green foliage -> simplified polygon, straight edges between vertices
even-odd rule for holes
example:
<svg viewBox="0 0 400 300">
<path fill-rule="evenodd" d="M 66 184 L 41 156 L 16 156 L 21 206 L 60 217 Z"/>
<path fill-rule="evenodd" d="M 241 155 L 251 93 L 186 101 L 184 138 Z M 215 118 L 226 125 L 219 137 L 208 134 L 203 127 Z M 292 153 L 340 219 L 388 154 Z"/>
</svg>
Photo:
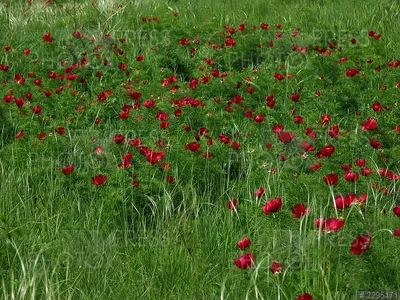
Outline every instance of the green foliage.
<svg viewBox="0 0 400 300">
<path fill-rule="evenodd" d="M 0 64 L 11 69 L 0 72 L 2 85 L 0 107 L 0 276 L 3 298 L 174 299 L 244 298 L 293 299 L 307 291 L 316 299 L 350 299 L 360 290 L 399 290 L 399 239 L 392 234 L 399 222 L 392 209 L 399 204 L 398 181 L 378 175 L 387 169 L 399 175 L 399 133 L 392 126 L 399 126 L 398 69 L 387 64 L 398 59 L 399 13 L 394 1 L 341 3 L 329 1 L 255 1 L 251 6 L 245 1 L 111 1 L 34 1 L 6 1 L 0 4 L 0 25 L 3 30 Z M 343 164 L 351 164 L 354 172 L 362 172 L 354 161 L 364 157 L 374 174 L 354 182 L 344 180 Z M 361 233 L 372 234 L 372 247 L 360 256 L 350 255 L 351 242 Z M 346 225 L 337 232 L 325 233 L 314 225 L 316 218 L 342 218 Z M 367 202 L 354 204 L 342 210 L 331 204 L 336 196 L 368 194 Z M 249 251 L 255 254 L 254 266 L 246 270 L 239 270 L 232 261 Z M 282 197 L 283 206 L 278 212 L 264 215 L 261 207 L 274 197 Z M 271 129 L 279 123 L 296 136 L 285 144 Z M 293 218 L 291 210 L 299 202 L 312 209 L 300 218 Z M 331 157 L 317 158 L 315 154 L 329 144 L 335 145 L 335 152 Z M 328 173 L 338 173 L 340 182 L 333 186 L 326 185 L 322 179 Z M 275 277 L 269 269 L 273 260 L 281 261 L 284 271 Z M 249 237 L 253 245 L 243 252 L 235 244 L 244 237 Z M 362 124 L 370 117 L 379 122 L 374 130 L 362 130 Z M 163 129 L 157 116 L 161 112 L 168 114 L 168 127 Z M 98 173 L 107 176 L 106 182 L 98 186 L 92 183 Z M 328 134 L 331 125 L 340 125 L 339 136 L 335 138 Z M 146 151 L 164 153 L 155 163 Z M 239 203 L 236 210 L 228 210 L 227 202 L 236 199 Z M 41 39 L 46 32 L 52 33 L 53 43 L 46 43 Z M 274 94 L 275 106 L 267 106 L 266 95 Z M 116 134 L 124 134 L 125 140 L 121 145 L 113 141 Z M 371 148 L 370 139 L 381 141 L 382 149 Z M 61 171 L 66 165 L 74 165 L 74 171 L 68 175 Z M 304 151 L 304 140 L 316 147 L 314 151 Z M 345 76 L 350 68 L 360 69 L 355 77 Z M 370 29 L 382 34 L 380 39 L 368 36 Z M 382 104 L 382 112 L 370 108 L 377 101 Z M 322 125 L 321 116 L 329 113 L 331 120 Z M 293 121 L 293 116 L 302 116 L 305 122 L 298 124 Z M 289 98 L 295 93 L 302 95 L 298 103 Z M 126 155 L 133 155 L 128 166 L 122 164 Z M 265 190 L 260 198 L 253 194 L 262 186 Z M 155 100 L 154 107 L 145 107 L 145 100 Z M 42 113 L 32 113 L 33 106 L 42 106 Z M 270 24 L 270 30 L 260 28 L 261 21 Z M 18 108 L 15 98 L 24 98 L 24 104 Z M 125 119 L 118 115 L 128 108 L 129 116 Z M 255 115 L 265 116 L 264 122 L 255 122 Z M 319 170 L 309 168 L 318 161 L 322 164 Z M 190 143 L 199 144 L 199 150 L 190 150 Z M 142 145 L 133 145 L 132 139 L 141 139 Z M 142 94 L 137 100 L 130 96 L 134 92 Z M 190 43 L 181 46 L 180 40 L 188 38 Z M 234 46 L 227 43 L 228 35 L 235 41 Z M 178 76 L 176 81 L 165 83 L 171 76 Z M 73 37 L 75 31 L 82 33 L 84 38 Z M 284 80 L 274 78 L 275 73 L 283 74 Z M 14 99 L 7 104 L 6 95 L 13 95 Z M 64 134 L 55 132 L 60 126 L 66 130 Z M 316 136 L 305 134 L 310 127 Z M 240 23 L 247 28 L 243 31 L 237 30 Z M 198 86 L 189 86 L 196 77 Z M 18 74 L 26 80 L 18 83 Z M 65 77 L 77 73 L 77 79 Z M 23 54 L 28 46 L 32 53 Z M 295 50 L 307 47 L 305 52 Z"/>
</svg>

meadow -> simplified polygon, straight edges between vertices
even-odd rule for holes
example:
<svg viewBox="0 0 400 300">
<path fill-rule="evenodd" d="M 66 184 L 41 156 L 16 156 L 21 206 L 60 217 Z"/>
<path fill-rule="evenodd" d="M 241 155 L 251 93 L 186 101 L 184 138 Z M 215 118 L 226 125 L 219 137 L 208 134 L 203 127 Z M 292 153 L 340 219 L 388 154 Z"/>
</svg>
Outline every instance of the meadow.
<svg viewBox="0 0 400 300">
<path fill-rule="evenodd" d="M 0 296 L 7 299 L 400 299 L 400 49 L 400 6 L 397 0 L 311 1 L 237 1 L 127 0 L 69 1 L 9 0 L 0 2 L 0 27 L 3 35 L 0 48 Z"/>
</svg>

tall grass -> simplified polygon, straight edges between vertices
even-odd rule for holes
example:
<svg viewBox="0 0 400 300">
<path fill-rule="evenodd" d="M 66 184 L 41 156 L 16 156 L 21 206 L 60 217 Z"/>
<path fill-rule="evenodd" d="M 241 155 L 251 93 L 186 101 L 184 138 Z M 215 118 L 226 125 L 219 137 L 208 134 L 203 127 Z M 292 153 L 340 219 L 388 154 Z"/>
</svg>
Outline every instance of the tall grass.
<svg viewBox="0 0 400 300">
<path fill-rule="evenodd" d="M 248 76 L 258 76 L 250 68 L 267 65 L 265 61 L 249 61 L 247 69 L 240 70 L 231 59 L 235 54 L 216 53 L 201 47 L 201 56 L 215 58 L 235 75 L 226 79 L 229 85 L 202 90 L 201 99 L 216 108 L 215 117 L 207 119 L 214 133 L 256 132 L 253 136 L 243 137 L 239 152 L 219 148 L 214 160 L 200 160 L 192 153 L 174 150 L 173 146 L 188 143 L 193 138 L 180 130 L 187 123 L 199 127 L 203 125 L 205 114 L 193 110 L 185 121 L 177 121 L 174 134 L 147 130 L 156 123 L 147 115 L 141 128 L 128 128 L 117 118 L 105 117 L 100 128 L 93 125 L 93 119 L 110 112 L 115 116 L 122 100 L 111 97 L 105 105 L 78 116 L 64 110 L 53 110 L 41 124 L 33 118 L 21 120 L 7 105 L 0 106 L 0 127 L 2 131 L 0 154 L 0 287 L 2 298 L 9 299 L 293 299 L 306 291 L 318 299 L 354 299 L 358 290 L 399 291 L 399 247 L 392 231 L 398 223 L 391 210 L 399 202 L 398 183 L 377 177 L 354 184 L 340 183 L 342 193 L 368 193 L 368 200 L 364 206 L 355 205 L 343 212 L 331 207 L 338 192 L 309 176 L 305 170 L 312 158 L 298 158 L 299 147 L 281 147 L 291 157 L 287 162 L 265 150 L 265 144 L 274 138 L 269 130 L 238 117 L 236 124 L 227 120 L 221 108 L 212 103 L 214 97 L 231 98 L 231 86 Z M 69 51 L 68 45 L 72 31 L 79 30 L 100 41 L 107 32 L 111 34 L 111 40 L 103 40 L 107 47 L 117 43 L 117 38 L 127 36 L 128 63 L 134 66 L 136 55 L 152 56 L 152 45 L 168 50 L 182 38 L 199 36 L 212 39 L 228 24 L 236 26 L 242 23 L 258 26 L 262 22 L 300 28 L 304 44 L 356 38 L 361 46 L 352 53 L 351 59 L 370 58 L 386 61 L 398 59 L 400 15 L 397 1 L 317 1 L 234 1 L 98 1 L 94 6 L 90 0 L 46 5 L 34 0 L 29 4 L 20 0 L 0 3 L 0 25 L 4 35 L 1 46 L 12 45 L 14 51 L 22 52 L 26 47 L 38 48 L 33 58 L 18 56 L 11 62 L 2 54 L 0 63 L 11 65 L 12 73 L 34 71 L 46 78 L 44 70 L 62 68 L 58 62 L 63 59 L 72 61 L 83 51 L 94 47 L 85 39 Z M 382 165 L 383 154 L 366 148 L 368 139 L 360 133 L 359 119 L 351 118 L 355 107 L 368 112 L 370 104 L 357 101 L 371 85 L 375 88 L 384 81 L 382 77 L 366 82 L 341 84 L 341 69 L 332 64 L 330 68 L 316 58 L 291 66 L 290 58 L 285 59 L 287 71 L 310 75 L 292 86 L 288 82 L 281 93 L 286 95 L 305 85 L 308 93 L 322 88 L 313 78 L 315 69 L 330 73 L 338 86 L 328 88 L 330 103 L 320 102 L 300 108 L 299 114 L 315 121 L 323 114 L 332 113 L 341 126 L 350 129 L 349 138 L 341 140 L 336 153 L 341 160 L 328 160 L 326 170 L 340 170 L 340 162 L 353 162 L 366 152 L 368 164 L 377 172 Z M 149 144 L 159 139 L 168 140 L 173 147 L 164 150 L 174 163 L 169 173 L 140 163 L 138 154 L 132 170 L 145 183 L 138 189 L 132 188 L 131 179 L 123 170 L 116 170 L 121 156 L 132 148 L 112 144 L 112 136 L 119 132 L 138 135 Z M 200 74 L 184 50 L 178 48 L 169 58 L 161 55 L 146 65 L 146 69 L 131 73 L 132 78 L 148 79 L 156 98 L 168 97 L 166 90 L 159 87 L 159 80 L 180 69 L 189 79 Z M 84 95 L 91 100 L 110 85 L 121 94 L 121 80 L 110 70 L 102 81 L 94 81 L 94 70 L 86 74 L 90 80 Z M 232 261 L 244 253 L 237 249 L 236 242 L 245 236 L 252 240 L 250 251 L 255 253 L 255 264 L 248 270 L 239 270 Z M 372 250 L 359 257 L 349 254 L 350 243 L 357 235 L 367 231 L 373 234 Z M 315 228 L 314 219 L 341 216 L 349 225 L 337 232 L 326 234 Z M 32 133 L 45 131 L 72 117 L 76 119 L 63 137 L 55 135 L 42 144 Z M 388 135 L 385 141 L 389 146 L 387 167 L 398 173 L 398 135 Z M 265 216 L 260 209 L 264 201 L 280 196 L 285 206 L 278 214 Z M 387 127 L 398 119 L 397 93 L 382 96 L 393 111 L 381 122 Z M 312 211 L 300 219 L 293 218 L 290 209 L 295 203 L 305 203 Z M 90 184 L 90 177 L 104 171 L 110 178 L 106 185 L 99 188 Z M 22 125 L 31 128 L 32 134 L 21 144 L 14 137 Z M 384 44 L 374 45 L 366 34 L 370 29 L 383 34 Z M 72 109 L 83 101 L 69 94 L 58 99 Z M 265 96 L 275 87 L 267 80 L 259 87 L 254 79 L 254 88 Z M 276 276 L 268 270 L 273 260 L 281 261 L 284 271 Z M 45 31 L 59 37 L 53 45 L 43 45 L 41 39 Z M 78 169 L 72 176 L 64 176 L 59 170 L 70 162 Z M 271 114 L 271 124 L 286 122 L 296 130 L 283 114 Z M 240 200 L 238 210 L 227 210 L 226 203 L 234 199 Z M 386 195 L 370 185 L 376 182 L 393 192 Z M 93 154 L 94 147 L 101 144 L 105 151 L 104 156 Z M 256 199 L 253 192 L 263 185 L 266 194 Z M 143 22 L 141 17 L 159 17 L 161 22 Z M 164 180 L 167 173 L 176 179 L 172 185 Z M 392 72 L 388 80 L 393 86 L 398 79 Z M 292 107 L 286 99 L 282 105 L 286 111 Z M 140 88 L 147 98 L 154 97 L 144 88 Z M 319 144 L 330 143 L 327 134 Z M 1 80 L 11 80 L 2 74 Z M 0 95 L 6 95 L 7 86 Z"/>
</svg>

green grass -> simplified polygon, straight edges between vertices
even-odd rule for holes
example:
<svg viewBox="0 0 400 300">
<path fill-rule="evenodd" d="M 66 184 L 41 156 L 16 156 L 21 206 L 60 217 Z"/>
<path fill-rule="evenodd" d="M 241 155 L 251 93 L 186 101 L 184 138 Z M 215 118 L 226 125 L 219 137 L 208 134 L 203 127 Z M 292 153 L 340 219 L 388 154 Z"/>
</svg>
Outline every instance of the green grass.
<svg viewBox="0 0 400 300">
<path fill-rule="evenodd" d="M 400 222 L 391 209 L 399 204 L 398 181 L 390 181 L 376 174 L 380 167 L 399 173 L 399 135 L 391 126 L 399 125 L 398 90 L 399 68 L 388 68 L 385 63 L 399 59 L 400 10 L 396 1 L 262 1 L 249 2 L 243 1 L 98 1 L 95 7 L 91 1 L 69 1 L 67 6 L 60 1 L 44 6 L 42 2 L 34 0 L 29 4 L 25 1 L 6 1 L 0 4 L 0 26 L 2 33 L 0 64 L 11 66 L 8 72 L 0 71 L 0 81 L 6 82 L 0 94 L 22 97 L 30 91 L 34 97 L 21 109 L 13 103 L 0 102 L 0 295 L 7 299 L 294 299 L 302 293 L 310 293 L 314 299 L 355 299 L 359 290 L 399 291 L 399 239 L 392 234 Z M 149 163 L 138 150 L 126 144 L 116 145 L 112 140 L 116 133 L 139 139 L 153 151 L 157 140 L 167 141 L 164 161 L 171 164 L 170 171 Z M 343 180 L 342 163 L 354 164 L 357 158 L 365 158 L 375 174 L 352 183 Z M 49 72 L 63 73 L 64 68 L 81 59 L 85 50 L 91 65 L 75 71 L 87 82 L 52 80 L 47 77 Z M 143 93 L 141 110 L 132 109 L 129 119 L 118 119 L 122 105 L 132 102 L 123 85 L 130 78 L 133 90 Z M 203 44 L 208 41 L 221 45 L 226 39 L 219 35 L 227 24 L 235 28 L 244 22 L 247 31 L 234 33 L 238 46 L 215 50 Z M 341 210 L 333 208 L 332 202 L 336 195 L 368 193 L 368 202 Z M 307 140 L 319 150 L 332 142 L 337 150 L 332 157 L 318 160 L 312 151 L 301 158 L 301 140 Z M 347 224 L 339 231 L 326 234 L 314 226 L 315 218 L 342 217 Z M 184 107 L 182 117 L 175 117 L 170 102 L 186 95 L 202 101 L 206 108 Z M 372 234 L 372 247 L 360 256 L 350 254 L 350 244 L 361 233 Z M 215 145 L 209 145 L 204 137 L 200 138 L 201 151 L 194 154 L 183 147 L 194 140 L 194 133 L 204 126 L 209 129 Z M 295 141 L 286 144 L 280 143 L 270 128 L 277 123 L 284 124 L 285 130 L 296 133 Z M 332 117 L 331 125 L 340 124 L 340 138 L 330 138 L 327 128 L 316 124 L 328 112 Z M 278 213 L 263 215 L 261 205 L 274 197 L 282 197 L 283 207 Z M 239 270 L 232 261 L 246 252 L 254 252 L 255 262 L 248 270 Z M 333 41 L 343 46 L 342 52 L 332 50 L 332 56 L 318 56 L 311 49 L 316 45 L 326 47 Z M 201 83 L 201 77 L 216 68 L 229 74 L 224 80 L 213 78 L 206 84 Z M 312 211 L 299 219 L 292 217 L 291 207 L 302 202 Z M 242 144 L 237 152 L 217 139 L 221 132 Z M 154 116 L 159 110 L 169 113 L 170 128 L 163 130 Z M 378 129 L 362 132 L 360 123 L 370 116 L 378 120 Z M 27 73 L 32 72 L 43 81 L 42 87 L 53 92 L 52 97 L 46 98 Z M 245 98 L 243 104 L 233 105 L 233 112 L 226 113 L 226 101 L 240 94 Z M 339 184 L 329 187 L 321 180 L 327 173 L 339 173 Z M 117 168 L 123 154 L 133 152 L 132 166 L 127 169 Z M 266 117 L 262 124 L 243 117 L 247 108 Z M 108 181 L 102 186 L 91 185 L 91 177 L 100 173 L 107 175 Z M 363 73 L 350 79 L 343 74 L 354 66 L 358 60 Z M 250 249 L 241 252 L 235 243 L 247 236 L 253 242 Z M 274 259 L 282 263 L 283 272 L 275 276 L 269 269 Z M 178 81 L 165 88 L 159 82 L 171 75 L 179 75 Z M 275 93 L 277 103 L 274 109 L 266 107 L 265 96 Z M 200 43 L 181 47 L 179 39 L 199 37 Z M 370 106 L 377 100 L 392 109 L 373 112 Z M 295 76 L 280 83 L 271 76 L 276 72 Z M 382 141 L 383 151 L 374 150 L 368 143 L 371 138 Z M 272 26 L 269 31 L 252 31 L 251 25 L 259 26 L 262 21 Z M 300 102 L 294 104 L 287 96 L 302 88 Z M 296 43 L 309 49 L 309 54 L 296 53 L 290 48 Z M 275 23 L 283 23 L 284 38 L 277 41 Z M 96 101 L 99 93 L 109 89 L 114 91 L 104 102 Z M 294 124 L 290 109 L 305 118 L 304 124 Z M 76 170 L 68 176 L 61 174 L 61 168 L 72 163 Z M 25 75 L 26 83 L 22 85 L 13 82 L 16 71 Z M 238 211 L 227 210 L 226 202 L 239 199 Z M 310 126 L 318 133 L 318 138 L 310 139 L 303 132 Z M 186 86 L 192 78 L 200 78 L 197 89 L 190 90 Z M 143 108 L 143 100 L 156 99 L 156 108 Z M 317 161 L 323 162 L 322 170 L 313 172 L 308 166 Z M 43 111 L 39 117 L 30 112 L 33 105 L 42 105 Z M 53 43 L 43 44 L 42 37 L 48 31 L 54 38 Z M 379 41 L 367 36 L 370 30 L 383 34 Z M 129 76 L 117 67 L 120 62 L 128 64 Z M 301 28 L 298 38 L 288 37 L 296 26 Z M 123 49 L 127 56 L 115 55 L 114 44 Z M 262 186 L 266 193 L 258 199 L 253 193 Z M 59 125 L 67 129 L 63 136 L 53 132 Z M 205 160 L 199 153 L 209 150 L 214 156 Z M 72 32 L 80 30 L 84 39 L 73 39 Z M 160 17 L 159 21 L 143 22 L 142 17 Z M 350 59 L 345 65 L 335 63 L 345 55 Z M 216 64 L 208 67 L 203 58 L 211 58 Z M 95 146 L 103 147 L 104 154 L 94 154 Z M 42 132 L 48 133 L 42 142 L 35 136 Z M 20 139 L 14 137 L 21 129 L 27 134 Z M 181 87 L 174 93 L 168 91 L 175 83 Z M 167 175 L 175 177 L 172 185 L 165 180 Z M 28 46 L 31 50 L 29 57 L 21 54 Z M 135 60 L 140 53 L 146 58 L 142 63 Z M 59 94 L 54 92 L 61 84 L 66 89 Z M 103 120 L 98 126 L 93 122 L 98 116 Z M 269 40 L 275 40 L 274 48 L 267 47 Z M 139 180 L 139 187 L 132 187 L 132 180 Z M 96 71 L 104 72 L 101 80 L 96 77 Z M 255 88 L 253 95 L 246 92 L 249 86 Z M 322 90 L 322 96 L 314 97 L 315 90 Z M 92 49 L 100 44 L 105 47 L 96 52 Z M 86 107 L 86 111 L 75 111 L 76 106 Z M 264 145 L 270 142 L 274 145 L 269 151 Z M 351 38 L 357 38 L 356 46 L 349 43 Z M 13 46 L 6 55 L 4 45 Z M 387 85 L 387 91 L 378 90 L 381 85 Z M 190 59 L 193 46 L 198 52 Z M 103 66 L 103 59 L 109 60 L 109 66 Z M 184 125 L 190 125 L 191 131 L 183 130 Z M 242 87 L 232 89 L 240 80 Z M 382 72 L 374 71 L 380 64 Z M 206 71 L 198 70 L 201 63 Z"/>
</svg>

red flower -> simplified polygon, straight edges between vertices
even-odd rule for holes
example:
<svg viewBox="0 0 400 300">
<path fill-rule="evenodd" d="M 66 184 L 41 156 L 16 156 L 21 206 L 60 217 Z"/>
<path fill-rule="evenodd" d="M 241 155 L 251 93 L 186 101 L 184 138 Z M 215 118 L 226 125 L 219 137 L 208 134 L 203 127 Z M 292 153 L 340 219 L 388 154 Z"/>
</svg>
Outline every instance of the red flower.
<svg viewBox="0 0 400 300">
<path fill-rule="evenodd" d="M 313 146 L 308 142 L 304 140 L 304 141 L 301 142 L 301 145 L 302 149 L 306 152 L 313 151 L 317 148 L 314 146 Z"/>
<path fill-rule="evenodd" d="M 183 46 L 187 45 L 189 43 L 189 39 L 188 38 L 184 38 L 180 40 L 179 39 L 179 43 Z"/>
<path fill-rule="evenodd" d="M 232 200 L 228 202 L 227 201 L 226 207 L 231 210 L 236 210 L 238 206 L 238 200 L 234 199 L 235 200 Z"/>
<path fill-rule="evenodd" d="M 107 179 L 107 176 L 100 174 L 98 175 L 97 175 L 91 178 L 92 182 L 92 184 L 96 185 L 97 186 L 101 185 L 105 183 Z"/>
<path fill-rule="evenodd" d="M 38 115 L 41 113 L 42 109 L 42 107 L 40 106 L 33 106 L 32 108 L 32 112 Z"/>
<path fill-rule="evenodd" d="M 265 119 L 264 115 L 257 115 L 255 116 L 254 117 L 254 121 L 260 123 L 264 121 Z"/>
<path fill-rule="evenodd" d="M 282 207 L 282 202 L 281 198 L 277 197 L 272 200 L 266 202 L 266 203 L 262 208 L 264 214 L 268 214 L 273 213 L 279 211 Z"/>
<path fill-rule="evenodd" d="M 153 100 L 146 100 L 143 104 L 146 108 L 150 108 L 154 106 L 155 106 L 156 102 Z"/>
<path fill-rule="evenodd" d="M 359 176 L 359 174 L 354 172 L 346 172 L 344 176 L 344 179 L 347 181 L 352 182 L 356 182 L 358 180 Z"/>
<path fill-rule="evenodd" d="M 42 140 L 44 140 L 46 138 L 47 134 L 45 133 L 41 133 L 37 135 L 37 139 Z"/>
<path fill-rule="evenodd" d="M 362 128 L 362 130 L 372 130 L 376 128 L 377 126 L 377 121 L 375 119 L 368 117 L 367 121 L 361 122 Z"/>
<path fill-rule="evenodd" d="M 137 59 L 135 60 L 139 62 L 144 60 L 144 56 L 143 55 L 139 55 L 135 58 Z"/>
<path fill-rule="evenodd" d="M 116 144 L 120 144 L 124 143 L 125 139 L 125 137 L 121 134 L 115 134 L 114 138 L 113 136 L 113 140 Z"/>
<path fill-rule="evenodd" d="M 296 204 L 292 209 L 292 213 L 293 217 L 298 218 L 299 218 L 303 216 L 308 213 L 311 209 L 312 208 L 306 208 L 305 204 Z"/>
<path fill-rule="evenodd" d="M 370 139 L 370 144 L 373 148 L 378 149 L 382 148 L 382 144 L 377 140 L 373 139 Z"/>
<path fill-rule="evenodd" d="M 357 196 L 354 194 L 348 194 L 343 197 L 344 196 L 340 195 L 336 196 L 335 200 L 333 202 L 334 207 L 335 207 L 338 209 L 343 209 L 349 206 L 357 201 Z"/>
<path fill-rule="evenodd" d="M 133 182 L 132 180 L 132 186 L 134 187 L 138 187 L 139 185 L 139 181 L 134 180 Z"/>
<path fill-rule="evenodd" d="M 240 250 L 245 250 L 245 249 L 250 247 L 251 246 L 251 242 L 249 238 L 246 237 L 241 240 L 237 242 L 237 245 Z"/>
<path fill-rule="evenodd" d="M 175 181 L 174 177 L 170 175 L 166 176 L 166 181 L 170 183 L 174 183 Z"/>
<path fill-rule="evenodd" d="M 21 131 L 20 131 L 16 134 L 15 138 L 18 139 L 22 137 L 23 135 L 24 137 L 24 133 L 25 134 L 23 130 Z"/>
<path fill-rule="evenodd" d="M 352 165 L 350 164 L 345 164 L 341 165 L 341 168 L 345 171 L 350 171 L 352 167 Z"/>
<path fill-rule="evenodd" d="M 361 254 L 370 248 L 371 242 L 371 236 L 368 234 L 365 235 L 361 234 L 355 239 L 353 241 L 351 245 L 350 252 L 355 255 L 359 255 Z"/>
<path fill-rule="evenodd" d="M 393 210 L 394 214 L 398 217 L 400 217 L 400 205 L 399 205 L 393 208 Z"/>
<path fill-rule="evenodd" d="M 64 167 L 61 169 L 63 174 L 66 175 L 67 175 L 71 174 L 74 170 L 74 166 L 70 164 L 71 165 L 68 165 Z"/>
<path fill-rule="evenodd" d="M 272 130 L 273 133 L 277 134 L 282 131 L 283 131 L 284 127 L 284 126 L 280 124 L 277 124 L 273 126 L 271 130 Z"/>
<path fill-rule="evenodd" d="M 335 152 L 335 148 L 331 143 L 330 145 L 323 147 L 316 155 L 317 158 L 323 158 L 331 156 Z"/>
<path fill-rule="evenodd" d="M 229 144 L 231 143 L 231 139 L 226 135 L 222 133 L 220 133 L 218 137 L 218 138 L 220 142 L 225 144 Z"/>
<path fill-rule="evenodd" d="M 325 232 L 323 233 L 328 233 L 333 231 L 337 231 L 341 229 L 344 226 L 345 222 L 343 219 L 339 218 L 329 218 L 327 219 L 316 219 L 315 221 L 315 225 L 323 231 Z"/>
<path fill-rule="evenodd" d="M 262 188 L 258 189 L 258 190 L 254 192 L 254 196 L 258 198 L 262 196 L 264 193 L 264 188 Z"/>
<path fill-rule="evenodd" d="M 277 262 L 279 261 L 273 260 L 272 264 L 270 268 L 271 272 L 275 275 L 277 275 L 282 272 L 282 267 L 281 263 Z"/>
<path fill-rule="evenodd" d="M 371 168 L 365 167 L 361 169 L 361 174 L 364 176 L 368 176 L 372 174 L 373 170 Z"/>
<path fill-rule="evenodd" d="M 353 77 L 357 75 L 360 71 L 359 69 L 353 68 L 346 71 L 346 76 L 349 77 Z"/>
<path fill-rule="evenodd" d="M 312 300 L 312 296 L 310 294 L 306 293 L 300 295 L 295 299 L 298 300 Z"/>
<path fill-rule="evenodd" d="M 42 38 L 45 43 L 50 43 L 54 40 L 51 38 L 51 34 L 47 32 L 47 33 L 44 34 Z"/>
<path fill-rule="evenodd" d="M 366 159 L 356 159 L 356 163 L 355 161 L 356 166 L 361 167 L 363 167 L 366 163 Z"/>
<path fill-rule="evenodd" d="M 152 164 L 155 164 L 160 160 L 165 157 L 165 152 L 161 151 L 160 152 L 149 150 L 145 152 L 146 160 Z"/>
<path fill-rule="evenodd" d="M 293 119 L 296 124 L 302 124 L 304 120 L 305 119 L 301 116 L 295 116 Z"/>
<path fill-rule="evenodd" d="M 382 111 L 382 107 L 380 103 L 380 102 L 377 101 L 373 103 L 372 108 L 373 110 L 378 112 Z"/>
<path fill-rule="evenodd" d="M 238 26 L 238 30 L 240 31 L 244 31 L 246 27 L 246 25 L 245 24 L 241 24 Z"/>
<path fill-rule="evenodd" d="M 336 174 L 327 174 L 324 178 L 323 176 L 323 180 L 326 184 L 330 185 L 334 185 L 337 184 L 338 180 L 338 175 Z"/>
<path fill-rule="evenodd" d="M 396 236 L 400 237 L 400 227 L 397 228 L 393 231 L 393 235 Z"/>
<path fill-rule="evenodd" d="M 240 269 L 246 269 L 250 267 L 251 267 L 254 262 L 254 254 L 252 253 L 246 253 L 239 258 L 235 259 L 234 260 L 235 265 Z"/>
<path fill-rule="evenodd" d="M 333 138 L 338 138 L 339 134 L 339 125 L 333 125 L 331 126 L 330 126 L 328 134 Z"/>
<path fill-rule="evenodd" d="M 273 75 L 276 79 L 280 81 L 284 79 L 284 76 L 282 74 L 278 73 L 274 73 Z"/>
<path fill-rule="evenodd" d="M 170 126 L 170 122 L 160 122 L 160 128 L 165 129 L 169 127 Z"/>
<path fill-rule="evenodd" d="M 318 162 L 315 163 L 310 166 L 310 168 L 314 171 L 316 171 L 322 167 L 322 163 Z"/>
<path fill-rule="evenodd" d="M 363 194 L 359 197 L 358 202 L 361 203 L 365 202 L 367 200 L 368 196 L 365 192 L 364 194 Z"/>
<path fill-rule="evenodd" d="M 65 128 L 63 127 L 59 127 L 55 129 L 56 132 L 61 135 L 65 134 Z"/>
<path fill-rule="evenodd" d="M 185 145 L 185 149 L 189 150 L 193 152 L 196 152 L 200 150 L 200 144 L 194 143 L 196 142 L 192 142 L 190 143 L 189 143 Z"/>
<path fill-rule="evenodd" d="M 295 102 L 298 102 L 300 99 L 300 95 L 296 93 L 293 93 L 291 96 L 291 100 Z"/>
<path fill-rule="evenodd" d="M 295 136 L 294 134 L 290 132 L 281 131 L 278 133 L 278 137 L 281 142 L 285 144 L 290 142 Z"/>
<path fill-rule="evenodd" d="M 238 150 L 240 146 L 240 143 L 235 141 L 231 143 L 231 145 L 234 150 Z"/>
<path fill-rule="evenodd" d="M 320 118 L 320 121 L 317 123 L 320 125 L 325 125 L 325 124 L 330 122 L 331 118 L 332 117 L 328 114 L 324 114 L 326 115 L 322 115 Z"/>
</svg>

